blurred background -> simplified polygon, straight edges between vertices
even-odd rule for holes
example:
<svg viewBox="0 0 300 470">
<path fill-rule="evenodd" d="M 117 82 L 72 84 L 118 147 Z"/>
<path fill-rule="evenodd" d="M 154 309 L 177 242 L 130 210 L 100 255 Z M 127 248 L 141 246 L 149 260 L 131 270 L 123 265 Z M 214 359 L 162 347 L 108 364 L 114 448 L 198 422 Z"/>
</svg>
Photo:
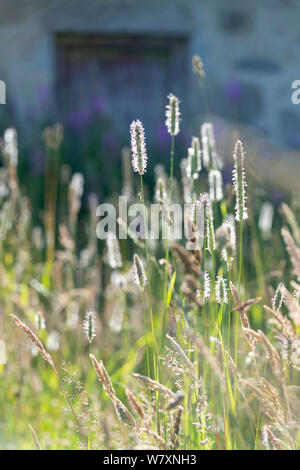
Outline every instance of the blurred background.
<svg viewBox="0 0 300 470">
<path fill-rule="evenodd" d="M 41 134 L 43 128 L 56 122 L 63 122 L 65 135 L 60 162 L 69 164 L 73 171 L 83 172 L 88 190 L 96 193 L 100 202 L 109 193 L 120 190 L 121 161 L 120 156 L 122 147 L 129 144 L 129 124 L 138 117 L 145 125 L 151 169 L 157 161 L 168 163 L 170 141 L 163 121 L 167 93 L 172 92 L 181 99 L 182 123 L 176 146 L 178 158 L 184 157 L 192 135 L 198 135 L 201 122 L 213 119 L 220 155 L 231 161 L 233 139 L 239 134 L 244 136 L 253 173 L 267 179 L 273 188 L 273 199 L 281 201 L 283 192 L 297 185 L 300 173 L 299 159 L 300 135 L 300 107 L 291 103 L 291 83 L 299 77 L 300 3 L 295 0 L 253 0 L 249 2 L 213 0 L 35 0 L 0 0 L 0 79 L 6 81 L 6 105 L 0 106 L 0 132 L 10 125 L 16 127 L 19 132 L 21 181 L 38 207 L 42 204 L 44 163 L 45 159 Z M 202 88 L 193 73 L 191 62 L 193 54 L 199 54 L 203 61 L 206 77 Z M 145 178 L 151 183 L 153 171 L 149 171 Z"/>
</svg>

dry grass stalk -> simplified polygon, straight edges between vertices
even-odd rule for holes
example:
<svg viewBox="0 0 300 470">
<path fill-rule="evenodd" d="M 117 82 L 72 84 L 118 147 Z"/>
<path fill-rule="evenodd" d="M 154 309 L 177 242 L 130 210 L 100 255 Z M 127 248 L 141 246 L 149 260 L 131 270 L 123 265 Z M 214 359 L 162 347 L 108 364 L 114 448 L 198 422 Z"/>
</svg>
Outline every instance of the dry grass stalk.
<svg viewBox="0 0 300 470">
<path fill-rule="evenodd" d="M 276 324 L 282 332 L 283 336 L 287 338 L 294 338 L 295 334 L 293 326 L 290 320 L 285 316 L 284 317 L 280 311 L 280 310 L 275 311 L 266 305 L 264 305 L 264 308 L 269 314 L 273 316 L 276 321 Z"/>
<path fill-rule="evenodd" d="M 289 254 L 291 262 L 293 266 L 293 272 L 297 277 L 299 281 L 300 279 L 300 250 L 297 246 L 291 234 L 287 228 L 288 227 L 283 227 L 281 230 L 282 235 L 286 246 L 286 248 Z"/>
<path fill-rule="evenodd" d="M 246 301 L 243 303 L 237 305 L 234 309 L 234 311 L 240 311 L 238 312 L 245 311 L 250 308 L 253 304 L 258 303 L 262 300 L 262 297 L 255 297 L 257 298 L 250 299 Z"/>
<path fill-rule="evenodd" d="M 249 346 L 252 351 L 256 348 L 256 339 L 254 335 L 248 334 L 251 330 L 248 318 L 245 310 L 255 303 L 259 302 L 261 299 L 260 297 L 249 300 L 243 303 L 241 303 L 237 292 L 233 283 L 230 281 L 230 289 L 235 302 L 236 306 L 234 310 L 237 310 L 239 313 L 242 325 L 242 329 L 246 340 Z"/>
<path fill-rule="evenodd" d="M 268 382 L 265 378 L 260 377 L 257 379 L 248 378 L 246 379 L 241 379 L 242 386 L 248 387 L 254 392 L 262 407 L 262 411 L 269 420 L 277 425 L 277 424 L 284 425 L 285 423 L 285 410 L 280 402 L 278 390 Z"/>
<path fill-rule="evenodd" d="M 166 336 L 168 339 L 173 350 L 178 353 L 179 356 L 183 362 L 187 367 L 187 368 L 188 373 L 192 376 L 190 377 L 195 380 L 196 378 L 195 368 L 191 361 L 188 358 L 186 354 L 183 350 L 179 345 L 176 340 L 167 334 Z"/>
<path fill-rule="evenodd" d="M 97 375 L 102 384 L 105 391 L 107 395 L 111 400 L 114 406 L 115 411 L 119 421 L 121 425 L 124 425 L 136 429 L 136 424 L 134 418 L 125 405 L 117 398 L 109 376 L 104 365 L 102 361 L 98 362 L 93 354 L 90 354 L 90 358 L 91 360 Z"/>
<path fill-rule="evenodd" d="M 154 439 L 154 440 L 159 446 L 159 447 L 164 449 L 166 448 L 166 444 L 163 438 L 157 434 L 157 433 L 153 431 L 148 428 L 141 428 L 141 430 L 140 431 L 145 433 Z"/>
<path fill-rule="evenodd" d="M 236 289 L 233 283 L 230 280 L 230 287 L 231 293 L 233 297 L 236 304 L 236 305 L 240 304 L 240 300 Z"/>
<path fill-rule="evenodd" d="M 239 382 L 241 378 L 241 376 L 233 359 L 229 351 L 226 350 L 224 351 L 228 362 L 228 365 L 233 375 L 237 380 L 237 382 Z"/>
<path fill-rule="evenodd" d="M 177 411 L 175 416 L 172 433 L 171 437 L 172 447 L 173 450 L 177 449 L 179 446 L 179 440 L 180 424 L 182 411 L 182 407 L 179 407 Z"/>
<path fill-rule="evenodd" d="M 267 425 L 265 425 L 264 428 L 263 428 L 266 434 L 268 442 L 270 443 L 272 450 L 286 450 L 286 446 L 284 442 L 280 439 L 277 438 L 271 429 L 271 426 Z"/>
<path fill-rule="evenodd" d="M 90 354 L 90 358 L 91 360 L 97 375 L 99 379 L 103 385 L 105 391 L 109 398 L 113 399 L 115 396 L 115 392 L 108 374 L 104 366 L 102 361 L 98 362 L 93 354 Z"/>
<path fill-rule="evenodd" d="M 171 247 L 174 251 L 178 257 L 185 270 L 185 272 L 190 274 L 194 276 L 198 279 L 200 278 L 201 272 L 201 271 L 198 265 L 198 262 L 196 262 L 194 256 L 186 250 L 180 245 L 176 243 L 173 243 Z"/>
<path fill-rule="evenodd" d="M 42 448 L 39 442 L 38 438 L 34 429 L 31 425 L 32 424 L 29 424 L 29 428 L 33 438 L 37 450 L 42 450 Z"/>
<path fill-rule="evenodd" d="M 48 363 L 53 369 L 58 379 L 60 385 L 62 389 L 71 411 L 77 426 L 80 435 L 83 443 L 87 450 L 87 446 L 83 434 L 81 427 L 77 418 L 70 400 L 57 371 L 55 367 L 52 359 L 49 353 L 47 353 L 43 346 L 41 342 L 28 326 L 21 321 L 16 315 L 10 313 L 10 316 L 14 321 L 17 326 L 24 332 L 29 339 L 36 347 L 42 356 Z"/>
<path fill-rule="evenodd" d="M 224 377 L 219 365 L 218 361 L 212 356 L 209 349 L 204 343 L 201 338 L 197 336 L 190 332 L 185 332 L 185 334 L 195 345 L 201 354 L 210 366 L 213 372 L 220 381 L 222 389 L 224 389 Z"/>
<path fill-rule="evenodd" d="M 146 417 L 142 406 L 140 405 L 135 396 L 129 389 L 126 389 L 126 395 L 130 403 L 133 410 L 139 415 L 142 420 L 145 420 Z"/>
<path fill-rule="evenodd" d="M 295 239 L 298 244 L 300 243 L 300 229 L 297 222 L 295 214 L 293 212 L 289 206 L 289 205 L 283 202 L 280 209 L 286 220 L 290 226 Z"/>
<path fill-rule="evenodd" d="M 247 333 L 247 335 L 251 337 L 251 339 L 255 340 L 257 342 L 260 338 L 260 337 L 259 333 L 258 333 L 252 329 L 250 328 L 245 328 L 245 333 Z"/>
<path fill-rule="evenodd" d="M 151 390 L 156 391 L 164 395 L 169 397 L 174 398 L 175 394 L 169 389 L 158 382 L 148 377 L 141 375 L 137 373 L 132 373 L 131 375 L 135 378 L 142 382 L 150 388 Z"/>
<path fill-rule="evenodd" d="M 291 319 L 295 324 L 296 326 L 300 326 L 300 307 L 297 301 L 293 295 L 286 289 L 285 290 L 285 299 L 286 305 L 289 311 L 289 315 Z"/>
<path fill-rule="evenodd" d="M 50 354 L 46 352 L 46 351 L 40 340 L 38 338 L 29 327 L 20 320 L 16 315 L 12 314 L 10 314 L 10 316 L 13 320 L 17 326 L 19 328 L 25 333 L 28 338 L 36 347 L 46 362 L 56 371 L 53 361 Z"/>
<path fill-rule="evenodd" d="M 268 355 L 273 373 L 282 385 L 284 385 L 284 372 L 279 354 L 275 348 L 270 342 L 266 336 L 263 332 L 259 330 L 258 332 L 259 336 L 259 342 L 262 344 L 266 351 Z"/>
<path fill-rule="evenodd" d="M 120 422 L 120 424 L 127 426 L 131 428 L 136 429 L 136 425 L 134 417 L 132 415 L 124 404 L 115 396 L 112 399 L 117 416 Z"/>
</svg>

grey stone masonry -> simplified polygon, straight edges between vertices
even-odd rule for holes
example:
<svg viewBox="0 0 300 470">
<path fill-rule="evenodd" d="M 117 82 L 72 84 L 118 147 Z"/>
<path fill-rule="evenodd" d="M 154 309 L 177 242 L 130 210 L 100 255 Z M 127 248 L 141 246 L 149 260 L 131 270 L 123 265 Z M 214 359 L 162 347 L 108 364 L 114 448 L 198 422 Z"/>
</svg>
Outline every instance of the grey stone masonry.
<svg viewBox="0 0 300 470">
<path fill-rule="evenodd" d="M 111 77 L 119 91 L 120 116 L 130 120 L 131 107 L 126 115 L 126 96 L 130 102 L 136 101 L 137 109 L 143 109 L 149 102 L 153 102 L 153 113 L 144 114 L 150 125 L 164 108 L 167 92 L 177 92 L 181 100 L 183 116 L 189 124 L 191 133 L 198 131 L 198 125 L 204 114 L 209 112 L 233 122 L 239 122 L 254 129 L 261 135 L 286 148 L 298 148 L 300 144 L 300 105 L 293 105 L 291 101 L 291 83 L 300 77 L 299 47 L 300 43 L 300 2 L 296 0 L 81 0 L 0 0 L 0 79 L 6 83 L 6 105 L 21 125 L 25 126 L 53 116 L 59 117 L 58 91 L 58 78 L 68 66 L 64 61 L 73 60 L 71 70 L 76 71 L 76 61 L 71 54 L 63 56 L 62 65 L 59 61 L 61 37 L 79 37 L 82 55 L 92 56 L 91 51 L 83 50 L 83 41 L 89 38 L 123 38 L 128 47 L 124 50 L 130 53 L 130 38 L 141 41 L 141 55 L 145 54 L 145 65 L 135 73 L 134 58 L 130 55 L 131 75 L 121 68 L 120 74 L 112 62 L 108 66 L 103 57 L 105 47 L 102 42 L 100 58 L 90 62 L 81 57 L 89 89 L 94 87 L 90 77 L 101 77 L 101 71 Z M 206 89 L 208 108 L 204 106 L 203 99 L 191 67 L 191 59 L 194 53 L 201 55 L 207 76 Z M 102 80 L 101 85 L 106 92 L 107 98 L 106 107 L 115 113 L 116 104 L 110 95 L 109 80 Z M 155 60 L 150 56 L 154 42 L 158 40 Z M 134 80 L 134 93 L 126 87 Z M 92 75 L 96 62 L 99 70 Z M 118 50 L 122 60 L 122 43 Z M 76 85 L 75 78 L 70 84 Z"/>
</svg>

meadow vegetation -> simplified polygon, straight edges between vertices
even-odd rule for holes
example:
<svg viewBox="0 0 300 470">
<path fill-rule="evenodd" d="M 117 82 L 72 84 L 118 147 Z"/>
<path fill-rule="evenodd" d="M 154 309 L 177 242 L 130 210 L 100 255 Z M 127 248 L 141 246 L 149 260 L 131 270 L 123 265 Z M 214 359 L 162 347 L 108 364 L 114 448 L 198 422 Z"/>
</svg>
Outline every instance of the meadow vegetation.
<svg viewBox="0 0 300 470">
<path fill-rule="evenodd" d="M 31 205 L 18 178 L 18 144 L 16 130 L 6 129 L 2 143 L 3 166 L 0 175 L 0 339 L 6 347 L 6 364 L 0 364 L 0 448 L 75 449 L 296 449 L 300 447 L 300 340 L 300 229 L 297 222 L 300 212 L 299 192 L 291 191 L 286 202 L 275 208 L 265 192 L 247 174 L 247 142 L 236 141 L 232 148 L 232 181 L 223 182 L 223 165 L 211 122 L 203 122 L 199 136 L 192 137 L 186 159 L 176 154 L 176 137 L 184 123 L 180 121 L 180 101 L 171 93 L 166 110 L 166 124 L 170 139 L 170 157 L 167 166 L 157 165 L 154 170 L 156 181 L 152 199 L 160 206 L 160 220 L 171 234 L 173 221 L 169 208 L 172 203 L 191 205 L 187 223 L 192 234 L 191 240 L 150 240 L 148 234 L 128 233 L 128 238 L 120 241 L 112 236 L 100 243 L 96 235 L 98 201 L 94 193 L 88 196 L 89 217 L 79 217 L 84 187 L 83 174 L 70 175 L 58 163 L 63 134 L 62 125 L 49 126 L 43 133 L 46 154 L 44 207 L 41 226 L 33 225 Z M 143 184 L 143 175 L 151 170 L 151 149 L 147 149 L 146 135 L 141 121 L 131 123 L 131 149 L 123 149 L 121 194 L 147 207 L 151 204 L 149 188 Z M 196 57 L 193 62 L 196 77 L 203 89 L 205 77 L 201 60 Z M 85 246 L 78 242 L 78 233 L 84 234 Z M 116 195 L 110 195 L 108 202 L 116 203 Z M 124 227 L 125 222 L 119 218 L 118 223 Z"/>
</svg>

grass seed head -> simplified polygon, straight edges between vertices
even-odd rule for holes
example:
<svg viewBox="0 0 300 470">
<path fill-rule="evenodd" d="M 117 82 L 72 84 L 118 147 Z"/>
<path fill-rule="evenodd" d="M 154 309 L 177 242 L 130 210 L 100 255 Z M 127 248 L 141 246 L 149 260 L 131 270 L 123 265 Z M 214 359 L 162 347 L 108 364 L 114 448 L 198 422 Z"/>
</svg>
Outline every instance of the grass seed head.
<svg viewBox="0 0 300 470">
<path fill-rule="evenodd" d="M 38 438 L 34 429 L 31 425 L 32 424 L 29 424 L 29 428 L 33 438 L 37 450 L 42 450 L 42 448 L 39 442 Z"/>
<path fill-rule="evenodd" d="M 137 254 L 134 254 L 133 261 L 133 265 L 134 279 L 136 284 L 140 287 L 141 291 L 146 287 L 148 281 L 141 261 Z"/>
<path fill-rule="evenodd" d="M 115 397 L 115 392 L 113 387 L 109 376 L 106 370 L 102 361 L 98 362 L 93 354 L 90 354 L 90 358 L 91 360 L 97 375 L 99 379 L 103 385 L 105 391 L 109 398 L 113 399 L 114 395 Z"/>
<path fill-rule="evenodd" d="M 236 199 L 235 211 L 236 213 L 235 217 L 238 222 L 242 222 L 248 218 L 248 214 L 246 204 L 246 200 L 247 198 L 245 189 L 247 185 L 246 181 L 244 165 L 244 161 L 245 155 L 242 142 L 239 140 L 236 141 L 233 157 L 234 159 L 234 166 L 232 176 L 233 185 L 235 193 Z"/>
<path fill-rule="evenodd" d="M 272 299 L 272 307 L 275 312 L 278 310 L 280 310 L 282 305 L 284 301 L 284 290 L 285 290 L 283 282 L 282 284 L 281 282 L 278 286 Z"/>
<path fill-rule="evenodd" d="M 199 76 L 199 78 L 204 79 L 206 75 L 205 73 L 204 66 L 202 60 L 199 55 L 195 54 L 192 59 L 192 63 L 193 71 L 195 74 Z"/>
<path fill-rule="evenodd" d="M 93 340 L 96 335 L 95 316 L 95 313 L 92 311 L 87 311 L 85 317 L 83 324 L 83 329 L 86 334 L 88 340 L 90 344 L 91 344 Z"/>
<path fill-rule="evenodd" d="M 137 400 L 134 394 L 128 389 L 125 390 L 126 394 L 129 401 L 133 410 L 139 415 L 142 420 L 145 420 L 146 416 L 145 415 L 143 408 Z"/>
<path fill-rule="evenodd" d="M 141 175 L 146 174 L 147 162 L 147 155 L 145 137 L 145 132 L 141 121 L 137 120 L 131 123 L 130 127 L 131 141 L 132 163 L 133 168 L 135 172 L 137 172 Z"/>
<path fill-rule="evenodd" d="M 10 316 L 13 320 L 18 328 L 20 328 L 25 334 L 28 338 L 36 347 L 46 362 L 56 371 L 51 355 L 47 353 L 44 347 L 41 342 L 38 338 L 29 327 L 20 320 L 16 315 L 12 314 L 10 314 Z"/>
<path fill-rule="evenodd" d="M 177 97 L 172 94 L 169 94 L 167 98 L 168 98 L 169 102 L 166 107 L 166 119 L 165 123 L 168 131 L 171 136 L 176 136 L 179 132 L 180 131 L 179 124 L 180 120 L 179 101 Z"/>
<path fill-rule="evenodd" d="M 217 302 L 221 305 L 229 303 L 228 302 L 227 283 L 226 279 L 223 278 L 223 276 L 219 275 L 217 278 L 215 287 L 216 297 Z"/>
</svg>

